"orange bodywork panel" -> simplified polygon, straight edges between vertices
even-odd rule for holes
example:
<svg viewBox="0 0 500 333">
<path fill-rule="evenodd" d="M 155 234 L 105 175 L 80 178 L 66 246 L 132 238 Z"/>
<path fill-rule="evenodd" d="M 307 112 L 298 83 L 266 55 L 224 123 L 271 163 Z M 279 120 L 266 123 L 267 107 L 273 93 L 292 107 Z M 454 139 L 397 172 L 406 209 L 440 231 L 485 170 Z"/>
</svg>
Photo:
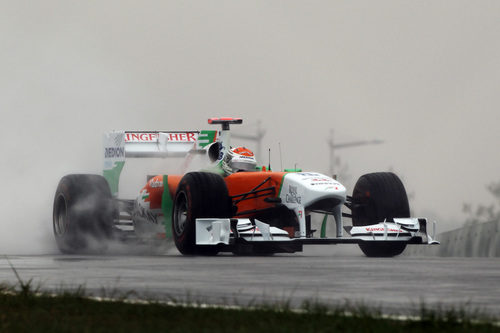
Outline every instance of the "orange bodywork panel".
<svg viewBox="0 0 500 333">
<path fill-rule="evenodd" d="M 163 175 L 159 175 L 150 179 L 144 187 L 141 192 L 145 195 L 144 202 L 149 202 L 150 204 L 149 209 L 161 209 L 162 205 L 162 197 L 164 189 L 163 179 L 164 179 Z M 182 177 L 182 175 L 168 175 L 168 187 L 170 192 L 171 198 L 175 198 L 176 191 Z"/>
<path fill-rule="evenodd" d="M 270 190 L 254 194 L 248 195 L 245 200 L 237 201 L 242 198 L 241 196 L 233 198 L 233 202 L 235 202 L 238 208 L 237 213 L 239 217 L 248 217 L 252 215 L 251 211 L 275 207 L 275 203 L 269 203 L 264 201 L 265 198 L 275 198 L 279 196 L 280 191 L 283 179 L 287 172 L 240 172 L 227 176 L 225 179 L 230 197 L 244 194 L 252 191 L 258 186 L 257 190 L 260 190 L 273 187 L 274 191 Z M 239 215 L 245 212 L 250 212 L 247 214 Z M 257 197 L 257 196 L 265 194 L 263 196 Z"/>
<path fill-rule="evenodd" d="M 237 213 L 239 217 L 252 217 L 252 211 L 275 207 L 275 203 L 269 203 L 264 201 L 265 198 L 275 198 L 279 196 L 280 191 L 283 179 L 286 174 L 285 172 L 240 172 L 228 176 L 224 178 L 228 189 L 229 195 L 233 197 L 233 202 L 238 208 Z M 162 205 L 162 197 L 164 189 L 163 182 L 163 175 L 158 175 L 149 180 L 141 192 L 146 195 L 144 201 L 150 203 L 150 209 L 160 209 Z M 179 183 L 184 175 L 168 175 L 168 186 L 171 198 L 174 199 Z M 259 192 L 242 196 L 245 194 L 257 190 L 266 190 Z M 247 214 L 240 214 L 243 212 L 250 212 Z M 244 196 L 244 200 L 239 200 L 243 198 Z"/>
<path fill-rule="evenodd" d="M 172 200 L 174 198 L 179 184 L 183 176 L 184 175 L 168 175 L 168 186 Z"/>
</svg>

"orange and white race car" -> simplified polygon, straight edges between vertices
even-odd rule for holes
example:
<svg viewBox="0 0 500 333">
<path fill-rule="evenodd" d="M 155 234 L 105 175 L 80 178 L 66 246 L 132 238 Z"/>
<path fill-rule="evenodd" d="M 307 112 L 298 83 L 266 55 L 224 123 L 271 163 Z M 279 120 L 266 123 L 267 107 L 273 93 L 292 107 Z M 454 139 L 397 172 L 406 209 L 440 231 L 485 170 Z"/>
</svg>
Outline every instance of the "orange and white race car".
<svg viewBox="0 0 500 333">
<path fill-rule="evenodd" d="M 214 255 L 220 252 L 231 252 L 237 254 L 266 254 L 301 251 L 304 245 L 356 243 L 367 256 L 394 256 L 403 252 L 407 244 L 439 244 L 434 240 L 435 226 L 431 236 L 428 231 L 426 218 L 411 218 L 406 190 L 396 174 L 385 172 L 372 173 L 361 176 L 355 185 L 352 196 L 347 195 L 345 187 L 335 179 L 319 173 L 294 170 L 274 172 L 258 166 L 253 152 L 243 147 L 230 147 L 230 125 L 243 123 L 240 118 L 211 118 L 208 123 L 221 125 L 221 130 L 171 132 L 167 131 L 140 132 L 134 131 L 115 131 L 104 134 L 104 175 L 71 174 L 62 178 L 56 191 L 53 210 L 53 228 L 58 247 L 64 254 L 101 251 L 109 240 L 146 239 L 173 239 L 180 253 L 188 255 Z M 149 177 L 135 200 L 120 199 L 119 190 L 120 176 L 127 158 L 164 158 L 179 155 L 185 158 L 185 171 L 179 174 L 162 174 Z M 314 212 L 325 216 L 318 237 L 311 226 L 311 216 Z M 333 215 L 336 237 L 326 237 L 326 225 L 329 215 Z M 189 165 L 205 165 L 194 172 L 189 169 Z M 344 218 L 350 218 L 352 225 L 344 226 Z M 344 236 L 344 228 L 349 235 Z"/>
</svg>

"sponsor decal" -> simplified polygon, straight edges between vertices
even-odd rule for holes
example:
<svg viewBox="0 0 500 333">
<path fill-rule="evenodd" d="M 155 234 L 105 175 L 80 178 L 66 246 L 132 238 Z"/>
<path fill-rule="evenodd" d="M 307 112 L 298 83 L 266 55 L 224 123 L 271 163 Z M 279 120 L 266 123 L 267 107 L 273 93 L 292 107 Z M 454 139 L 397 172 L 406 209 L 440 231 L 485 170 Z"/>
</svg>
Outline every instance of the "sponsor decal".
<svg viewBox="0 0 500 333">
<path fill-rule="evenodd" d="M 217 135 L 217 131 L 210 130 L 203 130 L 199 133 L 198 140 L 198 144 L 200 148 L 203 148 L 213 142 L 215 142 Z"/>
<path fill-rule="evenodd" d="M 151 201 L 150 194 L 147 189 L 143 189 L 140 193 L 138 198 L 135 200 L 134 205 L 133 213 L 132 214 L 134 219 L 138 218 L 149 223 L 155 224 L 159 224 L 159 215 L 155 210 L 150 209 L 150 205 Z"/>
<path fill-rule="evenodd" d="M 153 178 L 150 183 L 151 184 L 149 184 L 151 188 L 158 188 L 163 187 L 163 181 L 161 180 L 156 179 L 158 178 Z"/>
<path fill-rule="evenodd" d="M 221 143 L 223 142 L 219 142 L 220 148 L 219 147 L 220 152 L 219 150 L 219 155 L 218 160 L 222 160 L 224 158 L 226 147 Z"/>
<path fill-rule="evenodd" d="M 316 177 L 321 176 L 321 175 L 317 173 L 305 172 L 299 172 L 301 173 L 296 173 L 299 175 L 305 177 Z"/>
<path fill-rule="evenodd" d="M 121 146 L 122 144 L 123 136 L 121 135 L 116 135 L 114 138 L 115 147 L 116 146 Z"/>
<path fill-rule="evenodd" d="M 287 203 L 296 203 L 301 204 L 301 196 L 298 196 L 297 193 L 297 187 L 295 186 L 289 185 L 289 193 L 286 194 L 285 199 Z"/>
<path fill-rule="evenodd" d="M 336 185 L 332 180 L 325 177 L 321 178 L 319 177 L 315 177 L 311 179 L 310 180 L 312 186 L 323 185 Z"/>
<path fill-rule="evenodd" d="M 297 174 L 301 176 L 302 176 L 302 181 L 307 181 L 309 182 L 311 186 L 324 185 L 335 185 L 339 184 L 332 179 L 323 175 L 317 173 L 307 172 L 301 172 Z"/>
<path fill-rule="evenodd" d="M 132 142 L 139 143 L 158 142 L 159 133 L 125 133 L 125 142 L 132 143 Z M 183 132 L 181 133 L 166 133 L 168 142 L 195 142 L 197 138 L 197 132 Z"/>
<path fill-rule="evenodd" d="M 192 132 L 187 132 L 189 133 L 168 133 L 168 141 L 171 142 L 195 142 L 196 140 L 196 133 Z"/>
<path fill-rule="evenodd" d="M 381 227 L 365 227 L 366 231 L 371 232 L 384 232 L 385 230 L 385 228 Z M 403 230 L 397 229 L 388 228 L 387 231 L 390 232 L 404 232 Z"/>
<path fill-rule="evenodd" d="M 242 160 L 256 161 L 254 160 L 256 159 L 252 156 L 239 155 L 238 158 Z"/>
<path fill-rule="evenodd" d="M 310 182 L 332 182 L 327 178 L 314 178 L 310 180 L 312 181 Z"/>
<path fill-rule="evenodd" d="M 158 139 L 158 133 L 126 133 L 125 136 L 125 142 L 156 142 Z"/>
<path fill-rule="evenodd" d="M 105 146 L 104 151 L 105 158 L 121 158 L 125 156 L 125 151 L 123 147 L 106 147 Z"/>
<path fill-rule="evenodd" d="M 142 190 L 141 190 L 140 194 L 140 198 L 141 198 L 143 202 L 147 202 L 150 200 L 148 200 L 150 196 L 150 193 L 146 190 L 148 189 L 144 189 Z"/>
</svg>

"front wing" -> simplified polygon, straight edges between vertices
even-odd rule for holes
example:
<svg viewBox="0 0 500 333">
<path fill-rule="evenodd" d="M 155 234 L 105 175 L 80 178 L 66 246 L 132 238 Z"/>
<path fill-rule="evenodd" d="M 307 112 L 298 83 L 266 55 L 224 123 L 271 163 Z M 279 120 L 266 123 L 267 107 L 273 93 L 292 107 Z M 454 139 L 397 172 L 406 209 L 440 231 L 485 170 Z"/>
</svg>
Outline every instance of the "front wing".
<svg viewBox="0 0 500 333">
<path fill-rule="evenodd" d="M 196 244 L 202 246 L 217 246 L 222 251 L 240 251 L 248 248 L 248 252 L 258 249 L 262 249 L 266 252 L 297 252 L 302 250 L 303 245 L 350 244 L 359 244 L 365 242 L 403 242 L 409 244 L 433 245 L 440 244 L 435 239 L 435 222 L 432 223 L 432 235 L 428 230 L 428 221 L 424 218 L 395 218 L 393 222 L 382 222 L 366 226 L 344 227 L 351 237 L 319 238 L 291 238 L 287 231 L 271 226 L 258 220 L 238 219 L 202 218 L 204 219 L 196 219 Z"/>
</svg>

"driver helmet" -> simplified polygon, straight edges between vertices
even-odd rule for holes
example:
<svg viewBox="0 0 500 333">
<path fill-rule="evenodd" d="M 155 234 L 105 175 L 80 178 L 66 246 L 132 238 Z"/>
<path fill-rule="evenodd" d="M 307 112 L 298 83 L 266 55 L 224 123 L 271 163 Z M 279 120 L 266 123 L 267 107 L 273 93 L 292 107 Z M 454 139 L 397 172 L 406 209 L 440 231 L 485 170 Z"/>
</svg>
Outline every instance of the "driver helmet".
<svg viewBox="0 0 500 333">
<path fill-rule="evenodd" d="M 222 167 L 228 175 L 236 172 L 245 171 L 255 171 L 257 164 L 254 153 L 247 148 L 243 147 L 230 148 L 224 159 L 222 162 Z"/>
</svg>

